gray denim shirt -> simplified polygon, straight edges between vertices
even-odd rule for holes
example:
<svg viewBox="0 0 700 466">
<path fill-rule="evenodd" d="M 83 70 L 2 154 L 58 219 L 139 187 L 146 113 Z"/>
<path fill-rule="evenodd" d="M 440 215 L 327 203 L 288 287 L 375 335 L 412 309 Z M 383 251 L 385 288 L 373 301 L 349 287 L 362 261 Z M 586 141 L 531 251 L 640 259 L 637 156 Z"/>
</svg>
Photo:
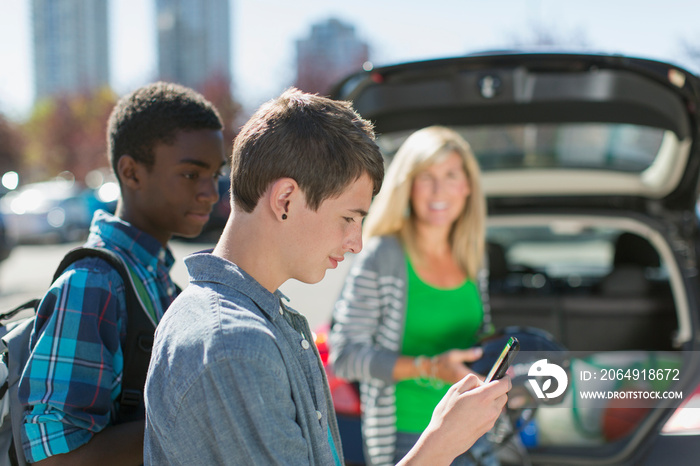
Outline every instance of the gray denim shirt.
<svg viewBox="0 0 700 466">
<path fill-rule="evenodd" d="M 281 292 L 271 293 L 233 263 L 207 253 L 200 253 L 185 258 L 191 283 L 169 308 L 157 329 L 145 392 L 147 414 L 144 453 L 145 465 L 239 464 L 252 465 L 334 465 L 328 434 L 329 428 L 342 463 L 340 440 L 327 380 L 306 319 L 281 303 Z"/>
</svg>

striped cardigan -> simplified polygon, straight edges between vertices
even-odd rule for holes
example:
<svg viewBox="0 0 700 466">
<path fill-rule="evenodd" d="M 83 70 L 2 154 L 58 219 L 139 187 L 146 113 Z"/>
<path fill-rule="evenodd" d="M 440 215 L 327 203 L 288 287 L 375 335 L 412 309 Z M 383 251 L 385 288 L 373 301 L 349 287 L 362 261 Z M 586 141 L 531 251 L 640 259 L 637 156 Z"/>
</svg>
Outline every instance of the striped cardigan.
<svg viewBox="0 0 700 466">
<path fill-rule="evenodd" d="M 330 335 L 331 359 L 335 373 L 345 379 L 359 381 L 363 411 L 362 429 L 365 445 L 365 455 L 368 463 L 375 466 L 393 464 L 396 438 L 395 417 L 395 382 L 392 376 L 395 363 L 399 356 L 404 331 L 407 291 L 407 274 L 404 251 L 398 239 L 392 236 L 370 238 L 363 250 L 355 259 L 333 314 L 334 324 Z M 488 274 L 484 268 L 478 276 L 484 309 L 483 332 L 490 332 L 492 328 L 487 294 Z"/>
</svg>

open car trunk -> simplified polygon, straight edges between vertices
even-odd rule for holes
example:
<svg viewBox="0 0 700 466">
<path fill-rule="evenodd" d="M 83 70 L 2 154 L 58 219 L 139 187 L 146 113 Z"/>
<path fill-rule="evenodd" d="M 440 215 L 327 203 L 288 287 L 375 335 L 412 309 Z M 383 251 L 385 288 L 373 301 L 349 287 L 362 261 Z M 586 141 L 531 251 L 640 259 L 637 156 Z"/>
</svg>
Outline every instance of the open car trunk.
<svg viewBox="0 0 700 466">
<path fill-rule="evenodd" d="M 493 321 L 497 328 L 512 326 L 534 327 L 547 331 L 568 350 L 570 382 L 567 394 L 559 404 L 538 406 L 529 429 L 529 452 L 534 464 L 589 464 L 627 461 L 635 465 L 635 451 L 642 448 L 648 431 L 657 431 L 668 410 L 658 408 L 676 400 L 588 400 L 582 398 L 582 391 L 616 392 L 637 390 L 674 391 L 696 386 L 697 351 L 681 351 L 692 348 L 693 323 L 685 288 L 686 284 L 670 244 L 654 223 L 636 214 L 627 217 L 607 215 L 603 212 L 590 211 L 565 215 L 528 214 L 495 216 L 489 220 L 488 243 L 490 270 L 490 302 Z M 641 374 L 662 370 L 664 376 L 645 381 Z M 590 381 L 575 380 L 585 373 L 592 374 Z M 520 464 L 517 457 L 512 464 Z"/>
</svg>

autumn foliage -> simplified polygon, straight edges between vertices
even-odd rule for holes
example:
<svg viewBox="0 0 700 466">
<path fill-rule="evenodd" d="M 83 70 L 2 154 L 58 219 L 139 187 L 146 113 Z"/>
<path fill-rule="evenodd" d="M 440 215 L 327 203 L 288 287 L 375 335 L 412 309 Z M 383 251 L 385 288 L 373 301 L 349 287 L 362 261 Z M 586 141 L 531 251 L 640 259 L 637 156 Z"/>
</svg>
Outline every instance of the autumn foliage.
<svg viewBox="0 0 700 466">
<path fill-rule="evenodd" d="M 47 180 L 65 171 L 70 171 L 78 182 L 82 182 L 91 170 L 110 167 L 106 152 L 106 128 L 109 116 L 119 97 L 109 87 L 76 95 L 62 95 L 37 102 L 27 120 L 22 123 L 15 123 L 0 115 L 0 176 L 9 169 L 20 173 L 21 183 Z M 204 83 L 199 91 L 217 107 L 223 121 L 227 155 L 230 156 L 233 141 L 238 129 L 236 123 L 242 107 L 233 99 L 229 82 L 223 78 L 214 77 Z"/>
<path fill-rule="evenodd" d="M 20 126 L 9 120 L 0 114 L 0 176 L 7 171 L 18 171 L 22 165 L 22 157 L 24 142 Z"/>
<path fill-rule="evenodd" d="M 233 140 L 238 132 L 239 127 L 237 123 L 241 114 L 242 106 L 233 99 L 229 80 L 222 76 L 213 76 L 204 83 L 199 90 L 205 98 L 209 100 L 217 109 L 223 122 L 224 128 L 223 133 L 225 145 L 225 151 L 227 158 L 230 158 L 232 152 Z"/>
<path fill-rule="evenodd" d="M 106 153 L 106 124 L 112 109 L 118 98 L 110 89 L 105 88 L 91 93 L 69 96 L 62 96 L 41 101 L 36 104 L 29 119 L 22 127 L 26 142 L 23 163 L 24 182 L 41 180 L 51 178 L 66 170 L 72 172 L 78 182 L 84 180 L 86 174 L 95 169 L 109 166 Z"/>
</svg>

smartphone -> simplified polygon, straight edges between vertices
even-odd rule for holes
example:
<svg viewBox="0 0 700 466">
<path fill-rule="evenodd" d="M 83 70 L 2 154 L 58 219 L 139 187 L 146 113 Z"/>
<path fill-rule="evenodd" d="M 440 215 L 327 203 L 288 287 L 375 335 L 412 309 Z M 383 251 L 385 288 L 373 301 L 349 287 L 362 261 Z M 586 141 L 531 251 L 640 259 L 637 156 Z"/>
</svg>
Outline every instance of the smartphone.
<svg viewBox="0 0 700 466">
<path fill-rule="evenodd" d="M 519 341 L 514 337 L 510 337 L 501 353 L 486 377 L 485 383 L 495 380 L 501 379 L 505 374 L 519 350 L 520 346 Z"/>
</svg>

